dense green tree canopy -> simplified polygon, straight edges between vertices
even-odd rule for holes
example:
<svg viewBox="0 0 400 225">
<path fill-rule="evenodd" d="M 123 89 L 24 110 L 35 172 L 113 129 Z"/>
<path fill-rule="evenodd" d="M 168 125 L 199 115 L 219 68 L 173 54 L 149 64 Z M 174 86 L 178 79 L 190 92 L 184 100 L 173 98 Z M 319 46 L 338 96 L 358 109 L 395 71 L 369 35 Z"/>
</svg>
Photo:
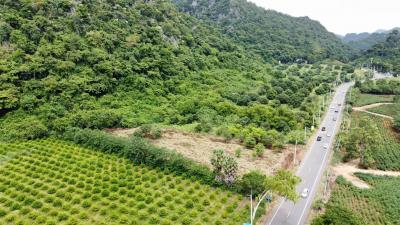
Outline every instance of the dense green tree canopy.
<svg viewBox="0 0 400 225">
<path fill-rule="evenodd" d="M 384 72 L 391 72 L 396 76 L 400 74 L 400 30 L 394 30 L 388 34 L 386 40 L 375 45 L 371 48 L 364 52 L 358 61 L 365 64 L 369 64 L 372 60 L 372 66 L 379 71 Z"/>
<path fill-rule="evenodd" d="M 182 10 L 212 24 L 217 24 L 222 31 L 230 37 L 237 43 L 246 49 L 260 56 L 267 61 L 274 59 L 284 62 L 306 61 L 310 62 L 314 62 L 329 58 L 344 60 L 351 54 L 350 48 L 341 42 L 334 34 L 329 32 L 318 22 L 305 17 L 296 18 L 274 11 L 264 9 L 244 0 L 221 0 L 217 1 L 205 0 L 173 0 L 178 6 Z"/>
<path fill-rule="evenodd" d="M 102 0 L 82 1 L 64 0 L 50 1 L 19 0 L 3 2 L 0 6 L 0 135 L 4 139 L 42 137 L 54 131 L 62 132 L 69 127 L 100 129 L 108 127 L 135 127 L 142 124 L 159 123 L 182 125 L 194 124 L 196 131 L 217 133 L 227 137 L 234 137 L 256 144 L 260 142 L 267 146 L 280 147 L 285 142 L 284 135 L 292 131 L 302 129 L 312 123 L 312 115 L 317 112 L 321 94 L 327 93 L 340 71 L 339 67 L 320 65 L 283 65 L 267 64 L 226 35 L 190 16 L 178 11 L 175 5 L 167 1 L 119 0 L 110 1 Z M 33 125 L 20 134 L 21 125 L 28 121 Z"/>
</svg>

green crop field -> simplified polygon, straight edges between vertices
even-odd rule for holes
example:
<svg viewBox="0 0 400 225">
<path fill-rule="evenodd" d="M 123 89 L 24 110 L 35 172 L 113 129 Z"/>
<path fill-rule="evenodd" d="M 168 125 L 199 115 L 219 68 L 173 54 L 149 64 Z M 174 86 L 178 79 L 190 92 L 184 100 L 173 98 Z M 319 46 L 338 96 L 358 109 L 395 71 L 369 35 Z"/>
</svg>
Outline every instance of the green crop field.
<svg viewBox="0 0 400 225">
<path fill-rule="evenodd" d="M 204 185 L 192 180 L 181 177 L 159 169 L 154 169 L 141 165 L 134 165 L 127 160 L 111 154 L 107 154 L 79 147 L 70 143 L 56 140 L 47 140 L 31 141 L 14 144 L 0 144 L 0 224 L 49 224 L 142 224 L 180 224 L 184 225 L 195 224 L 240 224 L 247 219 L 247 201 L 241 196 L 230 192 Z"/>
<path fill-rule="evenodd" d="M 346 182 L 339 178 L 331 197 L 327 204 L 331 207 L 343 207 L 351 211 L 353 217 L 362 224 L 368 225 L 399 224 L 400 218 L 400 189 L 398 188 L 400 185 L 400 178 L 396 177 L 391 177 L 375 176 L 367 174 L 355 174 L 360 178 L 370 184 L 371 188 L 367 189 L 360 189 L 347 182 Z"/>
<path fill-rule="evenodd" d="M 338 177 L 329 200 L 325 207 L 324 213 L 315 219 L 312 224 L 317 225 L 339 224 L 362 225 L 373 225 L 400 224 L 400 188 L 400 177 L 376 176 L 368 174 L 355 173 L 359 178 L 369 184 L 370 188 L 362 189 L 356 187 L 342 177 Z M 362 129 L 369 126 L 360 126 L 364 123 L 368 123 L 377 130 L 372 138 L 375 143 L 374 147 L 365 149 L 373 160 L 373 167 L 384 170 L 400 170 L 400 134 L 392 129 L 393 122 L 391 120 L 361 112 L 352 111 L 351 116 L 351 129 Z M 341 135 L 355 135 L 344 131 Z M 367 145 L 371 143 L 363 143 Z M 353 138 L 355 136 L 348 136 Z"/>
<path fill-rule="evenodd" d="M 361 112 L 352 112 L 352 119 L 353 127 L 357 126 L 361 119 L 362 118 L 366 118 L 370 122 L 374 124 L 378 129 L 378 135 L 374 138 L 377 142 L 376 148 L 370 152 L 373 159 L 374 159 L 376 168 L 384 170 L 400 170 L 400 134 L 394 131 L 392 127 L 393 123 L 390 119 L 380 117 Z"/>
<path fill-rule="evenodd" d="M 354 106 L 358 107 L 362 106 L 376 103 L 389 102 L 393 102 L 394 95 L 382 95 L 368 94 L 364 94 L 360 93 L 357 97 L 355 103 L 354 101 Z"/>
<path fill-rule="evenodd" d="M 369 111 L 385 115 L 389 116 L 394 117 L 400 114 L 400 104 L 392 104 L 388 105 L 383 105 L 373 108 L 367 110 Z"/>
</svg>

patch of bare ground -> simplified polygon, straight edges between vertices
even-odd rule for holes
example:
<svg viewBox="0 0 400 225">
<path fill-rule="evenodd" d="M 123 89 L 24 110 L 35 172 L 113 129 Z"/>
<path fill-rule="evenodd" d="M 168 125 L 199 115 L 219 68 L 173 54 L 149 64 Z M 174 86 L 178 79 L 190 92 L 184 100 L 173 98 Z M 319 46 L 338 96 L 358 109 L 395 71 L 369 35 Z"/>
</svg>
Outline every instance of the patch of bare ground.
<svg viewBox="0 0 400 225">
<path fill-rule="evenodd" d="M 123 128 L 110 128 L 105 130 L 107 131 L 105 132 L 108 132 L 114 135 L 121 137 L 128 137 L 132 135 L 138 128 L 131 128 L 127 129 Z"/>
<path fill-rule="evenodd" d="M 400 176 L 400 172 L 396 171 L 388 171 L 369 169 L 362 169 L 357 167 L 357 161 L 352 161 L 348 163 L 339 164 L 333 167 L 332 169 L 336 176 L 342 175 L 347 180 L 351 182 L 355 186 L 359 188 L 369 188 L 370 186 L 366 183 L 353 174 L 357 172 L 361 173 L 365 173 L 382 176 Z"/>
<path fill-rule="evenodd" d="M 226 153 L 235 157 L 235 153 L 236 149 L 241 149 L 240 157 L 236 158 L 239 165 L 239 173 L 243 174 L 252 170 L 259 170 L 267 175 L 271 175 L 276 171 L 283 168 L 288 169 L 292 169 L 293 153 L 294 149 L 294 145 L 287 145 L 283 150 L 274 150 L 266 149 L 263 158 L 254 158 L 252 155 L 252 150 L 245 147 L 236 140 L 226 140 L 223 138 L 211 135 L 192 133 L 169 128 L 163 130 L 163 136 L 159 139 L 149 141 L 156 146 L 177 151 L 186 157 L 191 159 L 197 162 L 211 167 L 210 159 L 214 150 L 219 149 L 224 150 Z M 107 131 L 115 135 L 122 137 L 128 137 L 135 132 L 136 128 L 131 129 L 108 129 Z M 302 158 L 304 146 L 297 146 L 297 162 Z"/>
</svg>

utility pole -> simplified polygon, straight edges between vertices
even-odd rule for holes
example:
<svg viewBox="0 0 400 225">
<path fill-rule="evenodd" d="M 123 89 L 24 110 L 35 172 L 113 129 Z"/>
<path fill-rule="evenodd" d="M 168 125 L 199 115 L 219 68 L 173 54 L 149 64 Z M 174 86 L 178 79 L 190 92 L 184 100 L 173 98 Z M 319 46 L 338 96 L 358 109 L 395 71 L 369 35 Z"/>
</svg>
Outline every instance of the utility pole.
<svg viewBox="0 0 400 225">
<path fill-rule="evenodd" d="M 315 125 L 315 117 L 313 113 L 313 118 L 312 131 L 314 129 Z"/>
<path fill-rule="evenodd" d="M 296 139 L 294 151 L 293 162 L 294 167 L 296 165 L 296 161 L 297 147 L 297 141 Z"/>
<path fill-rule="evenodd" d="M 328 169 L 326 176 L 326 180 L 324 190 L 324 196 L 326 196 L 328 184 L 329 175 L 329 171 Z"/>
<path fill-rule="evenodd" d="M 321 107 L 319 105 L 318 118 L 319 123 L 320 121 L 321 117 L 320 119 L 321 115 L 320 116 L 321 112 Z"/>
<path fill-rule="evenodd" d="M 307 128 L 305 125 L 304 132 L 304 142 L 306 145 L 307 139 Z"/>
<path fill-rule="evenodd" d="M 253 225 L 253 206 L 252 193 L 252 189 L 251 192 L 250 197 L 251 201 L 250 214 L 251 212 L 250 217 L 250 224 Z"/>
<path fill-rule="evenodd" d="M 268 191 L 264 191 L 261 195 L 261 196 L 258 201 L 258 202 L 254 208 L 253 206 L 252 191 L 251 189 L 251 193 L 250 197 L 251 201 L 250 212 L 251 212 L 250 219 L 250 224 L 253 225 L 254 220 L 256 215 L 257 210 L 261 202 L 265 199 L 266 199 L 267 194 L 268 195 L 272 196 L 272 192 Z"/>
</svg>

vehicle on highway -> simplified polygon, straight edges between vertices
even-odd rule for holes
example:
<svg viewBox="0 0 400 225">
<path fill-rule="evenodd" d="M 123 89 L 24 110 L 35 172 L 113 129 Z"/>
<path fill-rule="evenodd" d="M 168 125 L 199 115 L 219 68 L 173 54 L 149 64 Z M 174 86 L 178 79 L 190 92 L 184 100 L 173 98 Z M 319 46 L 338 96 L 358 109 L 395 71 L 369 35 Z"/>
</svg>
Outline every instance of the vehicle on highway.
<svg viewBox="0 0 400 225">
<path fill-rule="evenodd" d="M 338 113 L 338 110 L 335 110 L 335 113 Z"/>
<path fill-rule="evenodd" d="M 303 198 L 307 198 L 309 193 L 309 189 L 307 188 L 306 188 L 302 191 L 301 196 Z"/>
<path fill-rule="evenodd" d="M 338 119 L 335 117 L 333 117 L 333 121 L 336 121 Z"/>
<path fill-rule="evenodd" d="M 326 127 L 322 127 L 322 131 L 325 131 L 326 129 Z"/>
<path fill-rule="evenodd" d="M 331 134 L 329 133 L 326 134 L 327 137 L 331 137 Z"/>
<path fill-rule="evenodd" d="M 329 147 L 328 143 L 325 143 L 323 146 L 324 149 L 327 149 Z"/>
<path fill-rule="evenodd" d="M 320 136 L 318 136 L 317 139 L 317 141 L 321 141 L 322 137 Z"/>
<path fill-rule="evenodd" d="M 338 106 L 339 106 L 343 105 L 339 103 Z"/>
<path fill-rule="evenodd" d="M 329 107 L 332 109 L 334 109 L 334 106 Z"/>
</svg>

